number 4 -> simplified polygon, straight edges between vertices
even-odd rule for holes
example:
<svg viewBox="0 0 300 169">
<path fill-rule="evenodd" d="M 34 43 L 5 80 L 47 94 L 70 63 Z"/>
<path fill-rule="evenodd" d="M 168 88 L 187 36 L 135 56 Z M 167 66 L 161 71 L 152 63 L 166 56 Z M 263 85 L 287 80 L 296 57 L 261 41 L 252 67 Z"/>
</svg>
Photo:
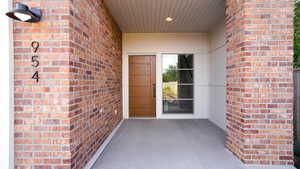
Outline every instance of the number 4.
<svg viewBox="0 0 300 169">
<path fill-rule="evenodd" d="M 36 82 L 39 82 L 39 72 L 37 70 L 32 77 L 32 79 L 36 79 Z"/>
</svg>

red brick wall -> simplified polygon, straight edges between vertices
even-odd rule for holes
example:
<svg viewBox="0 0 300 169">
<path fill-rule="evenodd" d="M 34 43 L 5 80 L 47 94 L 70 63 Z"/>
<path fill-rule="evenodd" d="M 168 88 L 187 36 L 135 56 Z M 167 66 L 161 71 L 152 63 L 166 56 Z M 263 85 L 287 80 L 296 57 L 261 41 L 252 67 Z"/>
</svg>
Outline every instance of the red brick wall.
<svg viewBox="0 0 300 169">
<path fill-rule="evenodd" d="M 72 143 L 71 147 L 72 155 L 72 168 L 83 168 L 111 132 L 122 118 L 122 97 L 121 93 L 122 87 L 122 34 L 118 27 L 114 22 L 108 12 L 105 8 L 102 0 L 73 0 L 71 7 L 71 54 L 70 58 L 71 68 L 71 105 L 70 109 L 71 127 L 71 135 Z"/>
<path fill-rule="evenodd" d="M 226 18 L 227 38 L 228 42 L 227 77 L 227 136 L 226 147 L 245 163 L 250 164 L 269 164 L 282 165 L 293 164 L 293 102 L 293 82 L 292 78 L 293 46 L 293 12 L 294 0 L 227 0 Z"/>
<path fill-rule="evenodd" d="M 22 0 L 21 2 L 34 6 L 42 7 L 43 13 L 43 18 L 42 22 L 35 24 L 15 22 L 13 27 L 14 35 L 14 56 L 15 108 L 15 162 L 16 168 L 46 168 L 69 168 L 70 150 L 70 136 L 69 101 L 69 54 L 69 4 L 68 0 L 53 1 L 49 0 L 37 1 L 39 0 Z M 32 68 L 31 56 L 38 55 L 40 63 L 39 68 Z M 35 55 L 31 46 L 31 41 L 37 41 L 41 44 Z M 38 83 L 31 78 L 36 70 L 39 70 L 40 81 Z"/>
<path fill-rule="evenodd" d="M 43 12 L 42 22 L 34 24 L 18 22 L 14 22 L 14 41 L 15 91 L 15 159 L 16 168 L 30 168 L 57 169 L 80 168 L 84 166 L 121 119 L 121 34 L 104 7 L 102 1 L 92 0 L 78 1 L 61 0 L 57 1 L 49 0 L 19 0 L 24 3 L 41 8 Z M 40 47 L 36 54 L 32 54 L 31 41 L 40 41 Z M 32 55 L 38 55 L 40 63 L 39 68 L 33 68 L 31 60 Z M 40 82 L 36 83 L 31 77 L 36 70 L 39 70 Z"/>
</svg>

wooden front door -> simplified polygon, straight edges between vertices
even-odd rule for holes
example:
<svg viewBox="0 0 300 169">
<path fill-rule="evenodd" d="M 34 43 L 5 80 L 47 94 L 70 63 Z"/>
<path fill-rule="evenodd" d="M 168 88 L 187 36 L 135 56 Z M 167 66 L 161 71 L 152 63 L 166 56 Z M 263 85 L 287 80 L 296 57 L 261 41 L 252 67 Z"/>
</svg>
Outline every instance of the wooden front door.
<svg viewBox="0 0 300 169">
<path fill-rule="evenodd" d="M 156 89 L 155 86 L 156 77 L 155 74 L 156 70 L 155 61 L 155 56 L 129 56 L 129 117 L 156 117 L 155 108 L 156 110 L 155 101 L 156 101 L 155 96 Z"/>
</svg>

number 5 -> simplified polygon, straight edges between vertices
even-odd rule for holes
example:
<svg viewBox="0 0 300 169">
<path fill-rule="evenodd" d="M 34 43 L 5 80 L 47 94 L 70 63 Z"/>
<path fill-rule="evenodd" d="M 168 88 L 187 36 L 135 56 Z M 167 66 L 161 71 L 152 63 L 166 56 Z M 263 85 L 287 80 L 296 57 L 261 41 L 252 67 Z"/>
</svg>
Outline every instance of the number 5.
<svg viewBox="0 0 300 169">
<path fill-rule="evenodd" d="M 38 58 L 38 56 L 32 56 L 32 62 L 33 62 L 32 66 L 36 68 L 37 67 L 39 66 L 39 61 L 37 60 Z"/>
</svg>

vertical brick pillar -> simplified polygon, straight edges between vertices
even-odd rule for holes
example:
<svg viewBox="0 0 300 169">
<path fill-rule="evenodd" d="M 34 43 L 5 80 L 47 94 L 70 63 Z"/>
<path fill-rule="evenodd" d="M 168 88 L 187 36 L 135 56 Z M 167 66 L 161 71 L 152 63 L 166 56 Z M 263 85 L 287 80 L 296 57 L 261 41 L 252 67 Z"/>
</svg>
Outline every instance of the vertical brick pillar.
<svg viewBox="0 0 300 169">
<path fill-rule="evenodd" d="M 17 169 L 83 169 L 113 130 L 122 119 L 122 33 L 104 5 L 103 0 L 18 0 L 14 2 L 21 2 L 33 7 L 41 8 L 43 15 L 41 22 L 35 24 L 14 21 L 14 31 L 15 87 L 15 164 Z M 39 68 L 33 68 L 31 59 L 36 54 L 40 63 Z M 34 40 L 40 43 L 40 47 L 34 55 L 31 44 Z M 30 77 L 38 70 L 40 78 L 38 83 Z"/>
<path fill-rule="evenodd" d="M 293 69 L 292 65 L 293 59 L 293 16 L 294 0 L 227 0 L 226 9 L 226 22 L 228 50 L 227 69 L 227 137 L 226 144 L 227 148 L 246 164 L 283 165 L 293 165 L 293 113 L 293 86 L 292 73 Z"/>
<path fill-rule="evenodd" d="M 32 7 L 37 7 L 42 9 L 43 16 L 41 22 L 32 24 L 28 23 L 14 21 L 13 29 L 14 33 L 14 60 L 15 102 L 15 168 L 20 169 L 71 169 L 70 134 L 69 105 L 69 45 L 69 17 L 70 13 L 69 6 L 70 0 L 61 0 L 57 1 L 51 0 L 17 0 L 20 2 L 27 4 Z M 40 63 L 38 68 L 33 68 L 31 59 L 36 54 Z M 34 55 L 31 44 L 34 41 L 40 42 L 40 47 Z M 33 79 L 31 79 L 33 75 L 38 69 L 40 78 L 38 83 Z"/>
</svg>

